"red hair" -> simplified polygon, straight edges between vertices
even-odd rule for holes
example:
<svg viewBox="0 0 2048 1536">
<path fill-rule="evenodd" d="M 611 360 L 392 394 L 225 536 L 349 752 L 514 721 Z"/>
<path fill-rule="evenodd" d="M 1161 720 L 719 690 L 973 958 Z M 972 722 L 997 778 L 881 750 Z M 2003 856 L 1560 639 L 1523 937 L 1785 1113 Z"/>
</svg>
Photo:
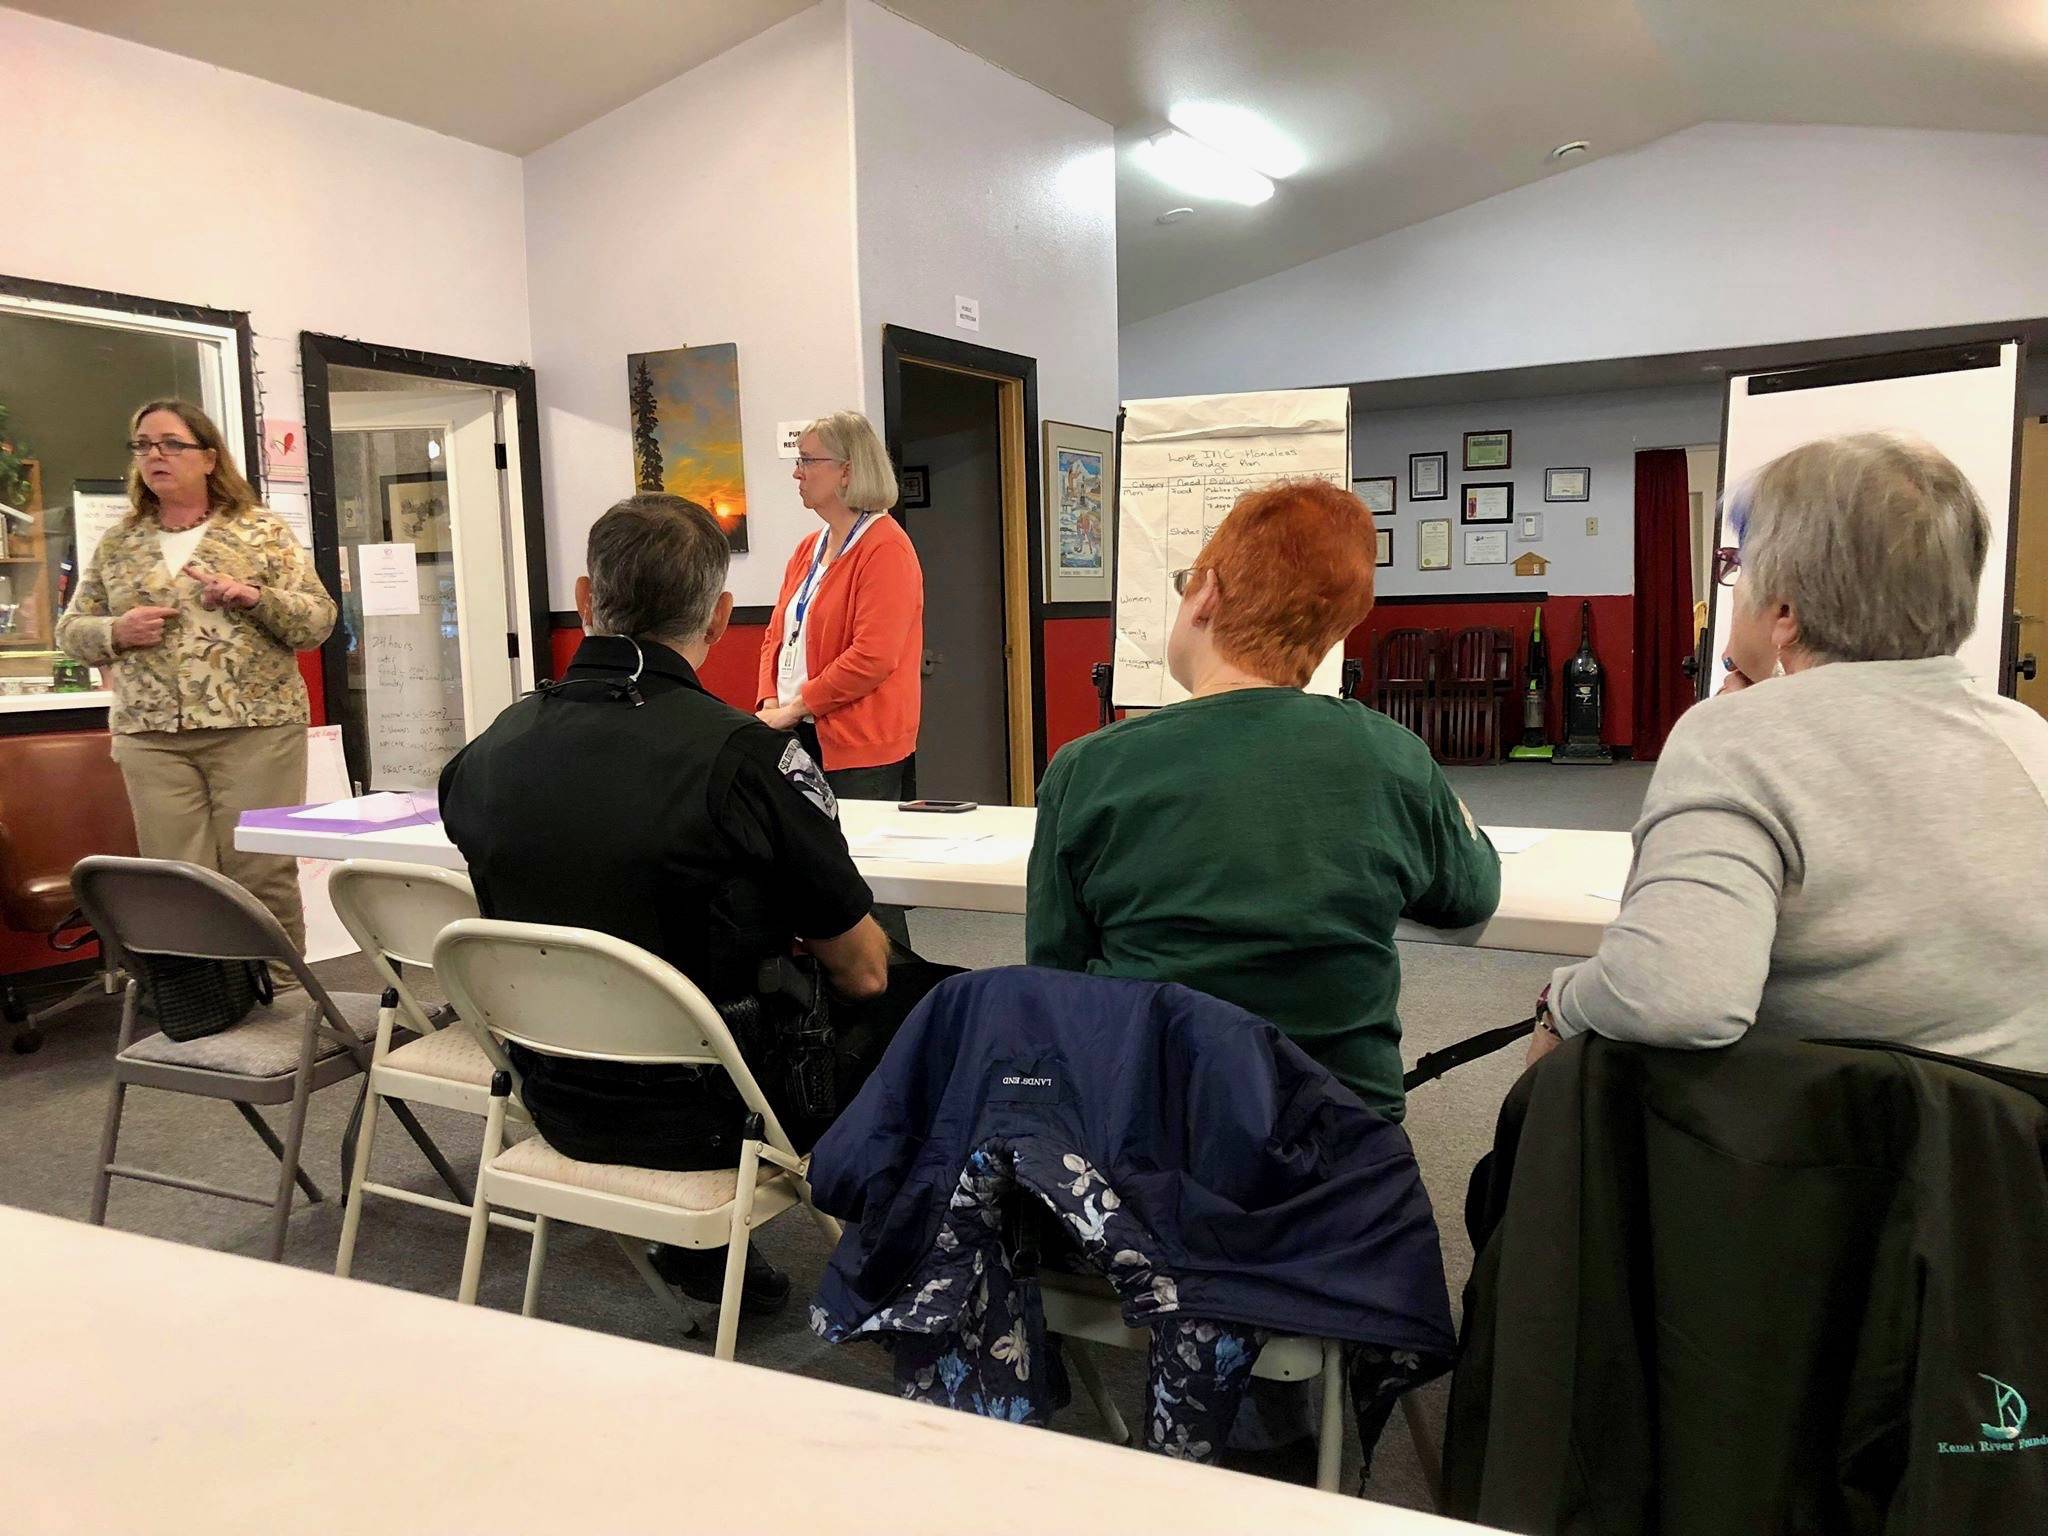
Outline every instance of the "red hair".
<svg viewBox="0 0 2048 1536">
<path fill-rule="evenodd" d="M 1222 600 L 1212 627 L 1217 651 L 1233 665 L 1284 686 L 1302 687 L 1325 655 L 1366 617 L 1372 606 L 1376 543 L 1372 514 L 1356 495 L 1318 478 L 1277 483 L 1242 495 L 1196 559 L 1194 570 L 1210 572 L 1220 585 Z"/>
</svg>

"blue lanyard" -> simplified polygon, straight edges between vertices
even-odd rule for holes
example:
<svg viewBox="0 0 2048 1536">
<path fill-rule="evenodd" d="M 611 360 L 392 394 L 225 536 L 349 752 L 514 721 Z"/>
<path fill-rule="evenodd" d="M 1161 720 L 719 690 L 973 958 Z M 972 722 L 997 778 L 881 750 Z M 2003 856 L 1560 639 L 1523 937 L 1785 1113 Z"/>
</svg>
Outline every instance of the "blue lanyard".
<svg viewBox="0 0 2048 1536">
<path fill-rule="evenodd" d="M 795 624 L 789 643 L 792 647 L 801 639 L 805 620 L 810 603 L 821 580 L 825 553 L 829 540 L 829 529 L 821 532 L 811 567 L 794 603 Z M 864 511 L 856 520 L 840 553 L 841 559 L 857 538 L 865 524 L 875 514 Z"/>
</svg>

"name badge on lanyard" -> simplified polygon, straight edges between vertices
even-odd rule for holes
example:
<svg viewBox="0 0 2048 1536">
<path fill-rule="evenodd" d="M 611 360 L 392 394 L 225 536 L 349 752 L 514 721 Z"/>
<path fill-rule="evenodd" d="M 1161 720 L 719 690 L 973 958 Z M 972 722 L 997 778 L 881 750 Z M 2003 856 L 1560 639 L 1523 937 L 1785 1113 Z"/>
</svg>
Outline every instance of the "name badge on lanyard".
<svg viewBox="0 0 2048 1536">
<path fill-rule="evenodd" d="M 829 534 L 828 529 L 820 538 L 811 567 L 792 605 L 794 622 L 779 659 L 779 677 L 785 684 L 796 678 L 802 656 L 803 630 L 811 603 L 822 580 Z M 874 513 L 863 513 L 856 521 L 840 553 L 842 558 Z"/>
</svg>

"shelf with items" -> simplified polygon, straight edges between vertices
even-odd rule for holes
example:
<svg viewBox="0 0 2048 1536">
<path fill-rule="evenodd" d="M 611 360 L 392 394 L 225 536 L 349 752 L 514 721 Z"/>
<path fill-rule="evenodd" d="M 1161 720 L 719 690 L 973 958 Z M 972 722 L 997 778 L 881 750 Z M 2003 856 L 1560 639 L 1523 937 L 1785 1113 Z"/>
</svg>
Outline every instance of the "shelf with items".
<svg viewBox="0 0 2048 1536">
<path fill-rule="evenodd" d="M 11 654 L 26 651 L 49 653 L 54 649 L 54 611 L 49 595 L 49 565 L 40 462 L 31 459 L 20 461 L 21 483 L 26 482 L 27 500 L 18 507 L 10 505 L 1 513 L 0 548 L 0 650 Z"/>
</svg>

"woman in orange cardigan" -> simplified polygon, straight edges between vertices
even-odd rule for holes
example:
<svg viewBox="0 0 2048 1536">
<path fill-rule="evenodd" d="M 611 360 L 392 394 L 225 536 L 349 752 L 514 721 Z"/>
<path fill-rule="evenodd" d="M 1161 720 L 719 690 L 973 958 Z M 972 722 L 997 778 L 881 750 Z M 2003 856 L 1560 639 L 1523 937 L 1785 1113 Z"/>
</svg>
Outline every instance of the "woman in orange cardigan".
<svg viewBox="0 0 2048 1536">
<path fill-rule="evenodd" d="M 760 656 L 757 699 L 759 718 L 777 729 L 792 730 L 817 759 L 835 793 L 846 798 L 900 800 L 914 796 L 914 754 L 920 720 L 923 595 L 922 571 L 908 535 L 887 510 L 898 499 L 895 475 L 872 425 L 859 413 L 841 412 L 813 422 L 800 437 L 795 477 L 800 499 L 825 525 L 799 543 L 786 569 Z"/>
</svg>

